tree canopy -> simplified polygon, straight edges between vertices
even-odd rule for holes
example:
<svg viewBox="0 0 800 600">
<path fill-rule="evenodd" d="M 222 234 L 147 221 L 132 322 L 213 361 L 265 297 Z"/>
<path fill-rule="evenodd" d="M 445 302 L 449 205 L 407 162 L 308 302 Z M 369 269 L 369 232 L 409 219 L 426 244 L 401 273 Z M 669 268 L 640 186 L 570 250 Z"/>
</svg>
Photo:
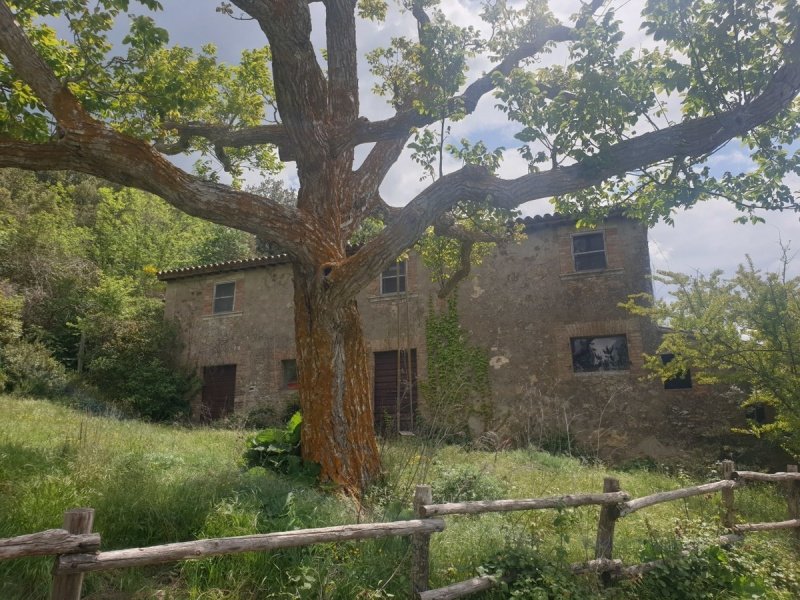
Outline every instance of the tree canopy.
<svg viewBox="0 0 800 600">
<path fill-rule="evenodd" d="M 164 320 L 163 286 L 156 278 L 157 269 L 250 257 L 255 241 L 247 234 L 185 215 L 154 196 L 132 189 L 114 189 L 98 179 L 82 175 L 48 173 L 36 174 L 8 168 L 0 172 L 0 376 L 0 388 L 7 384 L 18 392 L 61 393 L 64 388 L 64 365 L 97 388 L 98 395 L 127 413 L 157 419 L 169 419 L 187 411 L 187 394 L 193 385 L 190 377 L 174 363 L 177 350 L 175 332 Z"/>
<path fill-rule="evenodd" d="M 354 295 L 432 227 L 467 244 L 487 241 L 484 231 L 462 227 L 459 218 L 475 206 L 507 211 L 536 198 L 554 197 L 559 208 L 577 208 L 591 217 L 613 205 L 651 222 L 708 197 L 725 197 L 742 209 L 800 209 L 784 177 L 799 172 L 800 7 L 794 0 L 649 0 L 641 5 L 645 44 L 627 48 L 611 2 L 587 0 L 569 22 L 558 21 L 545 0 L 490 0 L 481 6 L 482 27 L 460 25 L 434 0 L 405 0 L 394 6 L 382 0 L 323 0 L 324 24 L 313 20 L 309 0 L 231 0 L 217 8 L 224 15 L 254 20 L 265 34 L 265 45 L 245 51 L 238 65 L 222 64 L 209 44 L 199 50 L 170 46 L 168 32 L 159 25 L 157 0 L 117 0 L 0 0 L 0 166 L 81 171 L 154 193 L 185 212 L 249 232 L 282 248 L 293 261 L 297 341 L 307 458 L 323 462 L 322 475 L 356 490 L 377 473 L 377 449 L 372 436 L 367 366 Z M 435 166 L 446 122 L 471 118 L 482 99 L 493 95 L 497 108 L 518 126 L 517 140 L 528 171 L 508 180 L 493 174 L 496 153 L 472 140 L 451 149 L 462 165 L 448 173 Z M 439 177 L 400 208 L 389 207 L 380 195 L 381 184 L 409 142 L 424 169 Z M 300 185 L 296 206 L 237 188 L 244 169 L 275 170 L 281 161 L 295 161 Z M 391 38 L 386 47 L 359 56 L 357 20 L 384 21 L 390 13 L 415 24 L 416 34 Z M 359 65 L 367 64 L 376 81 L 372 92 L 386 97 L 394 115 L 374 122 L 360 113 Z M 710 169 L 709 157 L 733 139 L 750 154 L 744 171 Z M 377 214 L 386 226 L 350 256 L 345 245 L 365 220 Z M 137 9 L 124 40 L 116 48 L 108 38 L 118 15 Z M 167 157 L 187 151 L 201 154 L 194 173 L 183 172 Z M 222 185 L 211 158 L 233 177 L 233 185 Z M 324 28 L 324 48 L 313 46 L 312 28 Z M 479 56 L 489 66 L 480 74 L 467 69 Z M 70 35 L 59 39 L 52 21 L 58 18 Z"/>
<path fill-rule="evenodd" d="M 719 270 L 707 276 L 661 272 L 656 279 L 670 287 L 671 300 L 641 303 L 639 298 L 631 298 L 626 307 L 634 313 L 646 316 L 669 328 L 654 356 L 647 357 L 646 365 L 665 380 L 690 372 L 693 381 L 702 384 L 725 384 L 737 387 L 745 395 L 744 407 L 768 406 L 774 410 L 775 419 L 766 423 L 752 420 L 750 432 L 769 437 L 795 457 L 800 456 L 800 277 L 788 277 L 789 256 L 784 252 L 781 271 L 764 273 L 756 269 L 751 262 L 740 266 L 736 274 L 726 279 Z M 660 358 L 663 354 L 672 355 L 673 359 L 666 363 Z"/>
</svg>

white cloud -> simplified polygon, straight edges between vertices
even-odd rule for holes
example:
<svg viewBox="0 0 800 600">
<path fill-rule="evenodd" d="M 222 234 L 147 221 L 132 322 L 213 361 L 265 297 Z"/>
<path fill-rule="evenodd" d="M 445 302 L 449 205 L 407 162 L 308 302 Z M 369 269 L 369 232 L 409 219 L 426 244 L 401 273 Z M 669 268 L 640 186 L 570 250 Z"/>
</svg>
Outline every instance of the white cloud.
<svg viewBox="0 0 800 600">
<path fill-rule="evenodd" d="M 670 270 L 689 274 L 699 272 L 707 274 L 719 268 L 731 276 L 738 266 L 746 261 L 746 256 L 750 256 L 756 267 L 765 270 L 774 270 L 778 268 L 781 251 L 780 244 L 790 244 L 795 251 L 800 250 L 800 217 L 795 213 L 761 212 L 766 222 L 757 224 L 737 224 L 732 221 L 741 214 L 725 201 L 710 201 L 700 204 L 691 210 L 676 214 L 674 228 L 664 224 L 657 225 L 650 231 L 651 261 L 654 270 Z M 800 274 L 800 261 L 796 260 L 792 266 L 792 273 Z"/>
</svg>

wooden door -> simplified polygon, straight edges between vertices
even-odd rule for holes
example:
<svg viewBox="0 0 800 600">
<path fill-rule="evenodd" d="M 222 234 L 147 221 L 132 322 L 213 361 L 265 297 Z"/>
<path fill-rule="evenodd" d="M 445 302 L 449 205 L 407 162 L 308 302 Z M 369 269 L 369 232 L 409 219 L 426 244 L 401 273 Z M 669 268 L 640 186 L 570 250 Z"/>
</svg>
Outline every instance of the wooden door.
<svg viewBox="0 0 800 600">
<path fill-rule="evenodd" d="M 413 431 L 418 398 L 417 389 L 417 376 L 416 349 L 411 349 L 410 354 L 405 351 L 375 352 L 374 391 L 374 421 L 376 433 L 384 435 L 396 434 L 402 431 Z"/>
<path fill-rule="evenodd" d="M 206 420 L 216 420 L 233 413 L 234 405 L 236 374 L 236 365 L 204 366 L 203 371 L 202 408 L 201 419 Z"/>
</svg>

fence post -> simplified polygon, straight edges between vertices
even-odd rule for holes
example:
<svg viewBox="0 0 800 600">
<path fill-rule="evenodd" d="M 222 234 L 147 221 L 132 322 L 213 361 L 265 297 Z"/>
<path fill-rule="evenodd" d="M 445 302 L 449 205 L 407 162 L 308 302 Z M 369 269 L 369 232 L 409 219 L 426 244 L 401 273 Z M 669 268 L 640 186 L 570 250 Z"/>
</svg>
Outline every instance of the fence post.
<svg viewBox="0 0 800 600">
<path fill-rule="evenodd" d="M 411 574 L 412 598 L 417 598 L 419 593 L 429 589 L 429 554 L 431 534 L 419 533 L 411 536 L 412 556 Z M 432 504 L 432 493 L 430 485 L 416 485 L 413 504 L 414 511 L 417 518 L 425 518 L 421 509 L 422 505 Z"/>
<path fill-rule="evenodd" d="M 84 573 L 79 574 L 59 575 L 54 574 L 51 592 L 51 600 L 80 600 Z M 94 508 L 77 508 L 64 512 L 63 528 L 73 534 L 84 534 L 91 533 L 94 519 Z M 58 557 L 55 558 L 54 571 L 58 564 Z"/>
<path fill-rule="evenodd" d="M 721 490 L 721 496 L 723 509 L 722 520 L 723 526 L 731 530 L 735 524 L 734 491 L 732 488 Z M 723 460 L 720 464 L 719 472 L 722 479 L 727 480 L 732 479 L 732 475 L 735 470 L 735 463 L 731 460 Z"/>
<path fill-rule="evenodd" d="M 786 481 L 787 491 L 787 506 L 789 519 L 796 519 L 800 518 L 800 481 Z M 798 465 L 787 465 L 787 473 L 798 473 Z M 796 540 L 800 542 L 800 528 L 794 528 L 794 535 Z"/>
<path fill-rule="evenodd" d="M 620 515 L 619 509 L 617 505 L 604 505 L 601 507 L 598 525 L 595 552 L 595 559 L 612 559 L 614 535 L 616 522 Z M 621 490 L 619 480 L 614 478 L 604 478 L 603 493 L 618 492 Z M 610 581 L 609 573 L 605 572 L 602 576 L 603 583 Z"/>
</svg>

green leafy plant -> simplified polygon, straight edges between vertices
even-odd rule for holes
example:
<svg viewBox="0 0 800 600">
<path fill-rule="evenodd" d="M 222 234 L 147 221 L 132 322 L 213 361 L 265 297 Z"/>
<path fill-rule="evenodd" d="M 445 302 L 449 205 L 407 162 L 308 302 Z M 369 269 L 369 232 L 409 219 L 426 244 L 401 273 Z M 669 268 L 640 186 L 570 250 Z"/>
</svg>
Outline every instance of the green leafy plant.
<svg viewBox="0 0 800 600">
<path fill-rule="evenodd" d="M 787 248 L 783 248 L 780 270 L 765 273 L 758 270 L 748 258 L 747 265 L 740 265 L 734 277 L 725 278 L 720 270 L 708 275 L 690 276 L 672 272 L 661 272 L 653 279 L 670 287 L 671 301 L 655 301 L 647 295 L 632 296 L 623 306 L 634 314 L 644 316 L 669 328 L 654 356 L 646 356 L 646 366 L 664 381 L 685 375 L 691 368 L 691 378 L 698 383 L 734 386 L 746 396 L 743 407 L 767 406 L 774 411 L 775 419 L 769 423 L 750 422 L 747 433 L 772 440 L 793 456 L 800 456 L 800 357 L 797 349 L 800 338 L 800 277 L 790 277 L 790 259 Z M 675 358 L 666 362 L 661 359 L 666 354 Z"/>
<path fill-rule="evenodd" d="M 576 577 L 561 564 L 550 561 L 535 548 L 531 549 L 520 549 L 497 555 L 494 560 L 481 567 L 480 572 L 497 578 L 501 584 L 505 598 L 532 600 L 585 600 L 603 597 L 592 588 L 587 581 Z"/>
<path fill-rule="evenodd" d="M 317 465 L 301 459 L 301 429 L 303 420 L 301 412 L 297 411 L 292 416 L 284 428 L 266 428 L 247 440 L 244 458 L 249 467 L 261 466 L 283 474 L 295 474 L 316 475 L 319 469 Z"/>
<path fill-rule="evenodd" d="M 471 346 L 459 321 L 455 296 L 450 296 L 445 309 L 438 313 L 431 306 L 426 323 L 427 379 L 419 384 L 427 404 L 429 417 L 426 424 L 430 434 L 451 441 L 464 441 L 468 436 L 467 419 L 476 409 L 481 397 L 487 397 L 490 391 L 489 376 L 489 358 L 485 349 Z"/>
<path fill-rule="evenodd" d="M 167 421 L 182 418 L 189 413 L 188 398 L 196 388 L 196 382 L 192 375 L 174 365 L 174 360 L 178 347 L 177 328 L 165 320 L 161 304 L 156 301 L 135 297 L 125 298 L 132 306 L 120 312 L 116 319 L 112 319 L 113 311 L 105 315 L 107 321 L 101 331 L 89 330 L 89 340 L 98 340 L 97 349 L 88 366 L 87 380 L 96 386 L 111 404 L 126 413 L 154 421 Z"/>
</svg>

